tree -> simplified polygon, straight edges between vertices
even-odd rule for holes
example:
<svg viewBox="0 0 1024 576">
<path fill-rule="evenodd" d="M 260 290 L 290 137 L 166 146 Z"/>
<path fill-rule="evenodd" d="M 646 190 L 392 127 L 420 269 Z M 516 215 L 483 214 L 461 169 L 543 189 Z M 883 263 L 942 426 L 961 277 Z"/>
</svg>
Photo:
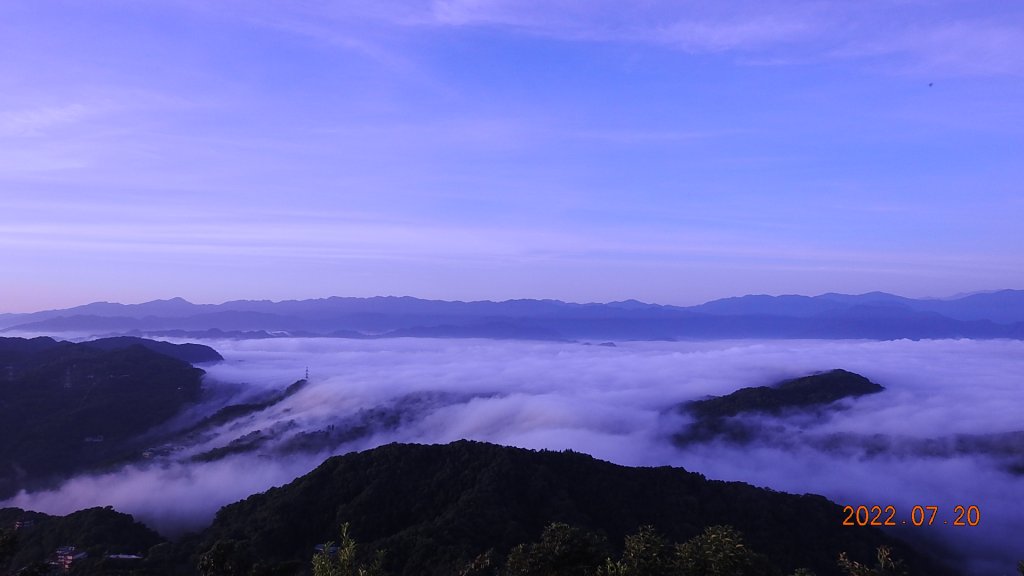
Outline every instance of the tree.
<svg viewBox="0 0 1024 576">
<path fill-rule="evenodd" d="M 754 552 L 744 545 L 741 533 L 731 526 L 713 526 L 705 529 L 702 534 L 677 547 L 677 562 L 682 574 L 697 576 L 758 576 L 772 573 L 772 569 L 766 558 Z"/>
<path fill-rule="evenodd" d="M 373 562 L 368 565 L 359 564 L 356 557 L 357 545 L 349 533 L 349 523 L 343 523 L 340 529 L 340 539 L 338 543 L 330 542 L 324 544 L 321 550 L 312 558 L 313 576 L 385 576 L 382 566 L 384 553 L 379 550 Z"/>
<path fill-rule="evenodd" d="M 599 568 L 607 562 L 607 545 L 605 539 L 593 533 L 562 523 L 552 523 L 545 528 L 539 542 L 527 545 L 522 544 L 514 548 L 508 556 L 505 572 L 508 576 L 590 576 L 596 574 Z"/>
<path fill-rule="evenodd" d="M 490 549 L 485 552 L 480 554 L 462 566 L 458 572 L 458 576 L 487 576 L 495 574 L 494 557 L 493 549 Z"/>
<path fill-rule="evenodd" d="M 651 526 L 643 526 L 637 533 L 626 537 L 623 554 L 618 562 L 614 562 L 609 558 L 599 572 L 599 576 L 672 576 L 677 573 L 671 547 L 665 539 Z"/>
<path fill-rule="evenodd" d="M 213 546 L 200 556 L 197 568 L 201 576 L 245 576 L 249 571 L 247 548 L 244 542 L 229 539 L 225 540 L 217 540 Z"/>
<path fill-rule="evenodd" d="M 876 566 L 870 567 L 849 559 L 845 552 L 840 553 L 838 564 L 849 576 L 897 576 L 906 574 L 902 561 L 894 559 L 891 554 L 891 549 L 886 546 L 879 546 L 877 549 L 877 561 Z"/>
</svg>

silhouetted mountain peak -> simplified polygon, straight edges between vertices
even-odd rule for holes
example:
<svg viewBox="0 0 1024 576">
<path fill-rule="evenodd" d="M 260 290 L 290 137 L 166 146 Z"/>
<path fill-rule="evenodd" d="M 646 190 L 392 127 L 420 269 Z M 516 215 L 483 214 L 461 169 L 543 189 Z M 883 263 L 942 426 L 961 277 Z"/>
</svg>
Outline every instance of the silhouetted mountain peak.
<svg viewBox="0 0 1024 576">
<path fill-rule="evenodd" d="M 146 304 L 150 304 L 173 303 L 178 303 L 193 304 L 184 298 L 179 296 L 166 299 L 157 299 L 143 303 Z"/>
<path fill-rule="evenodd" d="M 625 300 L 608 302 L 607 306 L 629 310 L 659 308 L 659 305 L 647 303 L 634 299 L 629 299 Z"/>
</svg>

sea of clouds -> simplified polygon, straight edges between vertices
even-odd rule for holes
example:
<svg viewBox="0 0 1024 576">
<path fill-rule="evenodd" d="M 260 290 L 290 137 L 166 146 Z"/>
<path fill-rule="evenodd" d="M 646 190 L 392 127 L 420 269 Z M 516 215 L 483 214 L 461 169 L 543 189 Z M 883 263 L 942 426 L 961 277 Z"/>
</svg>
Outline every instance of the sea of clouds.
<svg viewBox="0 0 1024 576">
<path fill-rule="evenodd" d="M 20 494 L 3 504 L 60 514 L 91 506 L 111 505 L 170 535 L 205 526 L 219 507 L 307 473 L 329 455 L 396 442 L 442 443 L 465 438 L 529 448 L 572 449 L 625 465 L 676 465 L 719 479 L 743 481 L 788 492 L 822 494 L 841 504 L 896 506 L 899 520 L 909 519 L 912 506 L 938 505 L 940 521 L 954 519 L 954 506 L 979 506 L 982 524 L 975 527 L 932 526 L 898 528 L 898 534 L 967 563 L 972 573 L 1009 574 L 1024 551 L 1024 476 L 1012 473 L 1010 464 L 1024 464 L 1024 449 L 1004 433 L 1024 430 L 1024 342 L 995 340 L 620 342 L 616 347 L 567 343 L 399 338 L 376 340 L 318 339 L 217 340 L 205 342 L 224 354 L 225 362 L 207 366 L 208 401 L 175 424 L 194 422 L 225 404 L 269 398 L 309 372 L 309 384 L 297 393 L 258 413 L 189 437 L 158 456 L 106 474 L 79 476 L 52 491 Z M 843 409 L 815 417 L 748 417 L 767 431 L 758 441 L 740 446 L 721 440 L 678 447 L 671 437 L 687 425 L 688 417 L 674 409 L 682 402 L 835 368 L 857 372 L 886 387 L 883 393 L 842 401 Z M 294 449 L 298 435 L 363 424 L 363 432 L 315 448 Z M 921 449 L 922 445 L 956 446 L 960 435 L 1004 438 L 995 453 Z M 263 438 L 257 449 L 208 462 L 196 462 L 195 456 L 254 435 Z"/>
</svg>

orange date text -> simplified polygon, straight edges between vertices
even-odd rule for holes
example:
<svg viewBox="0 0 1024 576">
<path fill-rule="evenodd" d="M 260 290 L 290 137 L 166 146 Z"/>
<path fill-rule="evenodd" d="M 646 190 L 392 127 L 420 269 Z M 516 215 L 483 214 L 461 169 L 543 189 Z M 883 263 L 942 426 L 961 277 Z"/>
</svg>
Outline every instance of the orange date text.
<svg viewBox="0 0 1024 576">
<path fill-rule="evenodd" d="M 843 509 L 843 526 L 898 526 L 902 525 L 921 526 L 943 525 L 958 526 L 976 526 L 980 525 L 981 515 L 979 507 L 975 505 L 957 505 L 953 507 L 951 515 L 948 511 L 942 513 L 939 506 L 927 505 L 916 505 L 911 507 L 909 517 L 898 513 L 896 506 L 891 505 L 883 506 L 876 505 L 870 506 L 861 505 L 857 506 L 845 505 Z"/>
</svg>

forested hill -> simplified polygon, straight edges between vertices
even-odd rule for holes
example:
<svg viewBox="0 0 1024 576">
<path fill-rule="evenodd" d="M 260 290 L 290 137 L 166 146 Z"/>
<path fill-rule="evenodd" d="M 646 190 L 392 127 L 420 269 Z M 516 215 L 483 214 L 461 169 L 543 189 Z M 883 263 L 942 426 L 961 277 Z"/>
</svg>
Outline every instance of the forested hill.
<svg viewBox="0 0 1024 576">
<path fill-rule="evenodd" d="M 192 343 L 175 344 L 163 341 L 129 336 L 122 336 L 96 339 L 77 343 L 59 340 L 48 337 L 23 338 L 13 337 L 0 337 L 0 366 L 8 367 L 45 360 L 48 353 L 52 358 L 66 352 L 72 352 L 78 347 L 83 347 L 106 351 L 124 350 L 133 346 L 140 346 L 163 355 L 193 364 L 222 361 L 223 357 L 215 350 L 209 346 Z"/>
<path fill-rule="evenodd" d="M 537 541 L 545 525 L 561 522 L 601 534 L 614 547 L 643 525 L 652 525 L 671 541 L 686 542 L 711 525 L 730 525 L 741 531 L 751 549 L 764 555 L 772 568 L 768 573 L 790 574 L 797 568 L 809 568 L 820 576 L 840 573 L 836 560 L 842 551 L 864 564 L 872 564 L 878 545 L 889 544 L 907 563 L 910 574 L 944 574 L 917 553 L 872 528 L 842 527 L 842 508 L 820 496 L 785 494 L 740 483 L 713 481 L 678 468 L 634 468 L 619 466 L 575 452 L 534 451 L 462 440 L 448 445 L 392 445 L 329 459 L 312 472 L 288 484 L 221 509 L 211 527 L 190 548 L 199 551 L 232 551 L 234 564 L 272 566 L 276 564 L 307 565 L 315 545 L 336 538 L 340 524 L 351 523 L 354 536 L 367 549 L 386 548 L 386 566 L 391 575 L 452 575 L 469 560 L 490 549 L 500 558 L 518 543 Z"/>
<path fill-rule="evenodd" d="M 765 386 L 741 389 L 727 395 L 689 402 L 680 408 L 702 419 L 731 417 L 744 412 L 763 412 L 777 414 L 785 409 L 816 407 L 829 404 L 844 398 L 853 398 L 864 395 L 882 392 L 884 388 L 862 376 L 842 369 L 836 369 L 784 381 L 770 387 Z"/>
<path fill-rule="evenodd" d="M 127 348 L 131 346 L 138 345 L 158 353 L 186 362 L 194 364 L 201 363 L 218 362 L 224 359 L 218 352 L 209 346 L 193 343 L 174 344 L 162 341 L 130 336 L 119 336 L 92 340 L 82 343 L 83 345 L 103 350 L 117 350 Z"/>
<path fill-rule="evenodd" d="M 128 515 L 106 508 L 92 508 L 78 511 L 66 516 L 55 516 L 13 508 L 0 508 L 0 574 L 35 574 L 55 574 L 48 562 L 54 559 L 54 553 L 59 547 L 74 546 L 76 554 L 84 553 L 83 557 L 72 566 L 72 574 L 95 574 L 110 575 L 135 573 L 128 571 L 140 565 L 138 560 L 121 558 L 158 554 L 161 548 L 153 549 L 159 545 L 168 546 L 160 536 Z"/>
<path fill-rule="evenodd" d="M 203 371 L 182 360 L 152 350 L 150 346 L 130 341 L 74 344 L 45 338 L 26 339 L 4 338 L 0 340 L 0 498 L 12 495 L 17 489 L 33 488 L 79 471 L 119 461 L 131 452 L 133 443 L 140 434 L 177 414 L 182 408 L 199 399 Z M 209 353 L 199 349 L 184 349 L 185 354 L 209 357 Z"/>
</svg>

